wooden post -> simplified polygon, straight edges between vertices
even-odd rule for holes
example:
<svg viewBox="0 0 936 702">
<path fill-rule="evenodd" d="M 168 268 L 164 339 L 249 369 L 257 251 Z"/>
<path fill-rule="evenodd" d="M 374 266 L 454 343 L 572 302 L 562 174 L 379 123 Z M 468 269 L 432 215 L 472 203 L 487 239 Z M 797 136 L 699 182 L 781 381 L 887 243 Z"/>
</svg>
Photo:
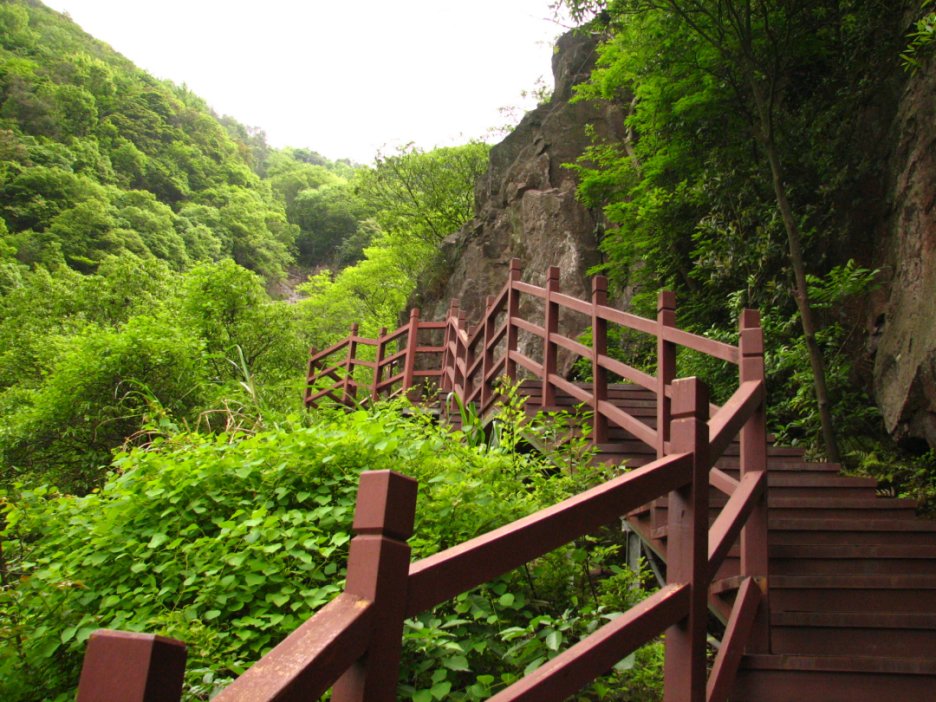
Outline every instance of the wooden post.
<svg viewBox="0 0 936 702">
<path fill-rule="evenodd" d="M 517 377 L 517 371 L 516 362 L 510 359 L 510 354 L 517 351 L 518 345 L 518 329 L 514 324 L 514 319 L 519 316 L 519 292 L 515 288 L 513 284 L 520 281 L 521 274 L 520 259 L 512 258 L 509 265 L 507 301 L 507 316 L 505 374 L 511 381 L 515 381 Z"/>
<path fill-rule="evenodd" d="M 676 323 L 675 312 L 675 294 L 670 291 L 660 291 L 658 296 L 657 319 L 657 457 L 661 459 L 666 453 L 665 445 L 670 439 L 671 402 L 666 393 L 667 388 L 671 385 L 675 377 L 676 369 L 676 346 L 671 342 L 664 340 L 663 336 L 665 327 L 675 327 Z"/>
<path fill-rule="evenodd" d="M 464 310 L 460 310 L 458 321 L 458 358 L 462 360 L 461 381 L 460 385 L 461 391 L 461 397 L 464 402 L 467 402 L 471 392 L 470 381 L 467 371 L 470 362 L 468 344 L 462 337 L 467 335 L 467 318 Z"/>
<path fill-rule="evenodd" d="M 385 351 L 386 343 L 385 338 L 387 330 L 386 327 L 381 327 L 377 341 L 373 381 L 371 396 L 372 401 L 376 402 L 379 398 L 380 384 L 382 377 L 382 365 L 385 355 Z"/>
<path fill-rule="evenodd" d="M 356 355 L 358 328 L 358 323 L 352 323 L 350 330 L 347 358 L 346 356 L 345 369 L 346 373 L 343 385 L 342 399 L 342 403 L 346 405 L 351 405 L 354 398 L 356 398 L 356 387 L 352 390 L 354 383 L 353 377 Z"/>
<path fill-rule="evenodd" d="M 417 481 L 391 471 L 374 471 L 361 474 L 353 527 L 355 534 L 350 546 L 346 592 L 372 601 L 376 609 L 375 620 L 366 655 L 352 666 L 334 685 L 332 697 L 333 702 L 392 702 L 396 700 L 410 554 L 406 540 L 412 535 L 417 491 Z"/>
<path fill-rule="evenodd" d="M 767 490 L 765 489 L 757 505 L 751 513 L 741 533 L 740 546 L 740 574 L 756 577 L 763 591 L 763 603 L 754 624 L 748 648 L 750 652 L 765 653 L 769 651 L 769 593 L 767 589 L 769 571 Z M 747 309 L 741 313 L 739 349 L 740 353 L 739 378 L 741 383 L 758 380 L 765 382 L 763 332 L 758 311 Z M 760 473 L 767 470 L 767 446 L 765 404 L 763 401 L 740 432 L 740 478 L 752 473 Z"/>
<path fill-rule="evenodd" d="M 403 392 L 409 399 L 414 400 L 414 395 L 413 389 L 414 383 L 414 376 L 416 357 L 416 350 L 418 343 L 418 333 L 420 312 L 418 308 L 413 308 L 410 313 L 409 327 L 407 334 L 407 346 L 404 361 Z"/>
<path fill-rule="evenodd" d="M 594 413 L 592 431 L 592 444 L 598 444 L 608 442 L 608 420 L 599 410 L 599 403 L 607 401 L 608 395 L 608 374 L 606 369 L 600 365 L 600 357 L 607 355 L 607 321 L 598 314 L 597 306 L 605 306 L 607 302 L 607 294 L 608 282 L 605 276 L 598 275 L 592 279 L 592 365 L 593 403 Z"/>
<path fill-rule="evenodd" d="M 316 367 L 311 358 L 315 355 L 315 351 L 314 347 L 310 347 L 309 352 L 309 359 L 307 365 L 307 373 L 306 386 L 304 398 L 304 406 L 308 409 L 311 405 L 312 387 L 313 379 L 316 371 Z"/>
<path fill-rule="evenodd" d="M 544 315 L 543 368 L 541 404 L 543 408 L 555 408 L 555 391 L 549 377 L 557 372 L 557 347 L 551 337 L 558 333 L 559 305 L 552 301 L 552 294 L 559 291 L 560 281 L 560 269 L 556 266 L 550 266 L 547 271 L 545 285 Z"/>
<path fill-rule="evenodd" d="M 99 629 L 91 634 L 84 659 L 77 694 L 76 702 L 112 702 L 117 699 L 123 702 L 179 702 L 182 692 L 186 655 L 186 647 L 182 642 L 156 635 Z"/>
<path fill-rule="evenodd" d="M 492 397 L 492 388 L 488 376 L 494 362 L 493 349 L 490 345 L 490 341 L 493 337 L 495 332 L 495 315 L 493 310 L 494 296 L 488 296 L 485 301 L 485 315 L 483 321 L 483 334 L 481 391 L 478 406 L 482 415 Z"/>
<path fill-rule="evenodd" d="M 704 702 L 706 689 L 706 644 L 708 580 L 708 416 L 709 400 L 707 387 L 695 377 L 673 382 L 673 417 L 672 448 L 674 453 L 691 453 L 693 457 L 692 481 L 689 485 L 670 493 L 668 509 L 669 519 L 667 534 L 667 584 L 690 583 L 690 611 L 686 619 L 667 629 L 665 637 L 664 702 Z"/>
<path fill-rule="evenodd" d="M 459 299 L 452 299 L 446 317 L 446 324 L 443 345 L 441 387 L 441 391 L 448 392 L 453 390 L 453 385 L 455 358 L 451 352 L 449 346 L 454 339 L 454 331 L 460 303 Z"/>
</svg>

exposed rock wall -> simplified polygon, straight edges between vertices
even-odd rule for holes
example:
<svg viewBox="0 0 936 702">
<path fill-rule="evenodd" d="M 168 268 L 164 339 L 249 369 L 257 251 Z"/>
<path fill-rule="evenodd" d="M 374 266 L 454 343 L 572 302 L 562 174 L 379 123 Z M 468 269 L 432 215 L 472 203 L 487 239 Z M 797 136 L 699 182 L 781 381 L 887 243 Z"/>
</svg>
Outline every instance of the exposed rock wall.
<svg viewBox="0 0 936 702">
<path fill-rule="evenodd" d="M 891 155 L 888 171 L 890 211 L 885 222 L 884 263 L 886 301 L 874 319 L 875 333 L 874 393 L 888 430 L 897 438 L 923 438 L 936 449 L 936 60 L 931 60 L 909 80 L 901 97 L 893 130 L 895 147 Z"/>
<path fill-rule="evenodd" d="M 575 161 L 589 144 L 585 125 L 590 125 L 601 135 L 620 139 L 624 134 L 623 115 L 618 108 L 586 102 L 570 102 L 574 85 L 586 79 L 594 65 L 596 42 L 590 36 L 568 33 L 560 39 L 553 60 L 555 88 L 551 101 L 526 115 L 514 131 L 492 149 L 489 171 L 475 184 L 476 218 L 444 242 L 445 271 L 439 284 L 426 286 L 415 304 L 422 308 L 423 318 L 441 319 L 452 298 L 457 298 L 473 323 L 483 314 L 485 297 L 497 292 L 505 282 L 510 258 L 521 259 L 524 280 L 542 285 L 548 266 L 561 266 L 561 288 L 566 293 L 586 299 L 590 294 L 590 281 L 585 271 L 599 262 L 598 237 L 602 227 L 602 213 L 585 208 L 575 200 L 575 175 L 563 165 Z M 562 333 L 575 335 L 587 326 L 586 320 L 560 319 Z"/>
<path fill-rule="evenodd" d="M 473 322 L 483 313 L 484 298 L 502 287 L 511 257 L 521 258 L 524 279 L 541 285 L 549 265 L 560 265 L 562 291 L 585 299 L 591 294 L 587 270 L 600 261 L 597 245 L 604 223 L 600 212 L 589 210 L 575 200 L 575 175 L 562 165 L 575 161 L 588 145 L 587 124 L 602 136 L 617 140 L 625 139 L 624 115 L 617 106 L 570 101 L 574 84 L 586 80 L 594 63 L 596 43 L 591 37 L 569 34 L 560 39 L 552 65 L 557 87 L 551 101 L 528 114 L 511 134 L 492 149 L 489 171 L 475 184 L 476 218 L 444 242 L 445 267 L 437 282 L 426 281 L 415 304 L 422 308 L 424 318 L 442 319 L 450 300 L 457 297 Z M 900 96 L 880 94 L 878 107 L 868 110 L 867 132 L 879 135 L 868 144 L 870 158 L 883 164 L 878 176 L 861 185 L 867 206 L 852 211 L 850 228 L 878 234 L 860 237 L 860 257 L 870 259 L 882 270 L 882 286 L 865 301 L 863 310 L 845 311 L 856 319 L 867 313 L 873 371 L 868 378 L 888 430 L 898 439 L 922 439 L 936 449 L 936 58 L 904 83 Z M 587 320 L 570 317 L 560 320 L 563 333 L 574 336 L 587 325 Z M 899 77 L 881 84 L 895 86 L 904 81 Z M 539 355 L 534 349 L 525 349 L 533 358 Z"/>
</svg>

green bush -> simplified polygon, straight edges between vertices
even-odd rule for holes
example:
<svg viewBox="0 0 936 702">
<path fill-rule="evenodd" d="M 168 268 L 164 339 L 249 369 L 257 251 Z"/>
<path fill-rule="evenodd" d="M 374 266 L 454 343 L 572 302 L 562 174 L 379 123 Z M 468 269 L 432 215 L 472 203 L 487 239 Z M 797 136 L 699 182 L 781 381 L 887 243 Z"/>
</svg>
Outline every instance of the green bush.
<svg viewBox="0 0 936 702">
<path fill-rule="evenodd" d="M 359 471 L 395 468 L 420 480 L 416 532 L 411 541 L 415 559 L 463 541 L 570 494 L 582 484 L 583 476 L 549 475 L 540 459 L 466 447 L 418 414 L 408 418 L 393 406 L 347 414 L 322 411 L 303 423 L 296 418 L 282 428 L 249 436 L 183 434 L 116 456 L 104 488 L 84 497 L 61 495 L 48 488 L 17 487 L 3 497 L 0 608 L 0 696 L 11 701 L 71 696 L 88 635 L 98 627 L 161 633 L 188 642 L 187 699 L 203 699 L 250 664 L 341 590 Z M 552 656 L 618 610 L 624 588 L 611 586 L 625 575 L 599 582 L 594 574 L 616 549 L 583 540 L 407 622 L 400 693 L 416 699 L 479 699 Z"/>
</svg>

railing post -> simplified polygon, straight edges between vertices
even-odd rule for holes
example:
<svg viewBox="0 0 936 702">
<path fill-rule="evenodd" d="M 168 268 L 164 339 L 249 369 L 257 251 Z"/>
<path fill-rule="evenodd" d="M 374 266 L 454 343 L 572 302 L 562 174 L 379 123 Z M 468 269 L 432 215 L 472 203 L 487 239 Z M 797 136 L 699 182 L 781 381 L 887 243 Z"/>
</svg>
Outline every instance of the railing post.
<svg viewBox="0 0 936 702">
<path fill-rule="evenodd" d="M 708 406 L 708 389 L 695 377 L 674 381 L 672 388 L 673 409 L 672 453 L 692 453 L 692 480 L 689 485 L 670 493 L 668 508 L 667 551 L 667 583 L 689 583 L 691 596 L 688 617 L 667 630 L 665 637 L 664 702 L 704 702 L 706 687 L 706 646 L 708 579 Z"/>
<path fill-rule="evenodd" d="M 346 373 L 343 385 L 342 399 L 342 403 L 349 406 L 356 397 L 356 385 L 352 393 L 354 366 L 354 362 L 356 358 L 358 327 L 357 323 L 351 324 L 348 347 L 348 351 L 345 363 L 345 369 Z"/>
<path fill-rule="evenodd" d="M 376 350 L 373 382 L 371 396 L 372 401 L 376 402 L 379 398 L 379 392 L 382 375 L 382 365 L 385 355 L 385 338 L 387 330 L 386 327 L 382 327 L 378 336 Z"/>
<path fill-rule="evenodd" d="M 488 296 L 485 301 L 485 313 L 483 321 L 483 335 L 481 388 L 478 406 L 481 413 L 485 411 L 488 403 L 491 399 L 492 391 L 489 374 L 494 362 L 493 349 L 490 345 L 490 341 L 493 337 L 496 330 L 494 325 L 496 316 L 493 311 L 494 296 Z"/>
<path fill-rule="evenodd" d="M 505 374 L 511 381 L 515 381 L 517 376 L 517 363 L 510 358 L 510 354 L 518 350 L 518 328 L 514 324 L 514 319 L 519 316 L 519 293 L 513 285 L 520 281 L 521 273 L 520 260 L 516 258 L 511 258 L 509 266 L 506 316 L 507 315 L 506 343 Z"/>
<path fill-rule="evenodd" d="M 467 317 L 464 310 L 460 310 L 459 321 L 459 351 L 462 362 L 462 380 L 461 384 L 463 401 L 468 402 L 472 389 L 468 371 L 472 359 L 470 353 L 467 341 L 468 331 Z"/>
<path fill-rule="evenodd" d="M 763 600 L 751 634 L 748 650 L 759 653 L 769 652 L 769 600 L 768 585 L 769 565 L 768 542 L 768 490 L 765 489 L 741 532 L 740 547 L 740 574 L 756 577 L 763 592 Z M 760 324 L 760 316 L 758 310 L 746 309 L 741 313 L 739 349 L 740 353 L 739 382 L 758 381 L 765 382 L 763 331 Z M 763 400 L 740 432 L 740 473 L 742 478 L 749 474 L 767 471 L 767 446 L 765 404 Z"/>
<path fill-rule="evenodd" d="M 557 359 L 557 347 L 551 336 L 558 334 L 559 305 L 552 301 L 552 294 L 559 291 L 560 281 L 560 269 L 556 266 L 550 266 L 547 271 L 545 285 L 544 316 L 543 361 L 542 368 L 543 372 L 541 402 L 541 406 L 552 408 L 555 404 L 555 393 L 554 388 L 550 380 L 550 376 L 556 373 L 558 368 Z"/>
<path fill-rule="evenodd" d="M 457 319 L 460 302 L 458 299 L 452 299 L 445 319 L 446 323 L 443 345 L 443 353 L 441 365 L 442 374 L 441 387 L 441 391 L 448 392 L 453 390 L 454 372 L 454 357 L 449 348 L 453 338 L 455 326 L 455 320 Z"/>
<path fill-rule="evenodd" d="M 315 374 L 316 366 L 312 361 L 312 357 L 315 355 L 315 351 L 314 347 L 310 347 L 309 352 L 309 359 L 307 365 L 307 370 L 306 385 L 304 397 L 304 405 L 307 409 L 311 406 L 312 387 L 313 378 Z"/>
<path fill-rule="evenodd" d="M 592 444 L 598 444 L 608 442 L 608 420 L 599 410 L 599 404 L 608 400 L 608 377 L 607 370 L 600 364 L 600 358 L 607 355 L 607 321 L 598 314 L 598 306 L 606 306 L 608 283 L 606 276 L 597 275 L 592 279 L 592 365 L 593 405 L 594 411 L 592 431 Z"/>
<path fill-rule="evenodd" d="M 418 333 L 420 312 L 418 308 L 413 308 L 410 313 L 409 326 L 407 337 L 407 346 L 404 361 L 403 392 L 409 399 L 414 400 L 413 386 L 414 384 L 414 375 L 416 359 L 416 351 L 418 344 Z"/>
<path fill-rule="evenodd" d="M 410 553 L 406 540 L 412 535 L 417 491 L 417 481 L 391 471 L 362 472 L 353 525 L 355 536 L 350 546 L 345 592 L 373 601 L 376 612 L 374 624 L 366 655 L 352 666 L 335 684 L 331 698 L 335 702 L 392 702 L 396 699 Z"/>
<path fill-rule="evenodd" d="M 670 439 L 671 400 L 667 397 L 666 390 L 672 383 L 675 377 L 676 347 L 672 342 L 664 340 L 664 331 L 666 327 L 675 327 L 676 323 L 675 312 L 675 294 L 671 291 L 660 291 L 658 296 L 657 315 L 657 448 L 657 457 L 661 459 L 666 453 L 666 444 Z"/>
<path fill-rule="evenodd" d="M 186 647 L 182 642 L 156 635 L 109 630 L 99 630 L 91 633 L 84 659 L 77 693 L 76 702 L 112 702 L 117 699 L 123 702 L 179 702 L 182 694 L 186 655 Z"/>
</svg>

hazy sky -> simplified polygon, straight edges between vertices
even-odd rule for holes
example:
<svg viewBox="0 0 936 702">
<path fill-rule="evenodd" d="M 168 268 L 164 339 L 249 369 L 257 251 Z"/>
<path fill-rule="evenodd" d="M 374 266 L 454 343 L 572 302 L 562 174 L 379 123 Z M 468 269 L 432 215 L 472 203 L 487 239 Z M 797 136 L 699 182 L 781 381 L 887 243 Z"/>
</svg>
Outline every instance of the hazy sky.
<svg viewBox="0 0 936 702">
<path fill-rule="evenodd" d="M 44 0 L 50 7 L 67 13 L 85 30 L 157 77 L 186 84 L 218 112 L 264 130 L 272 146 L 307 146 L 332 159 L 347 157 L 368 163 L 379 148 L 414 142 L 427 148 L 479 138 L 507 121 L 498 108 L 533 105 L 520 94 L 533 89 L 541 77 L 551 89 L 552 40 L 564 30 L 552 21 L 550 0 L 166 0 Z"/>
</svg>

